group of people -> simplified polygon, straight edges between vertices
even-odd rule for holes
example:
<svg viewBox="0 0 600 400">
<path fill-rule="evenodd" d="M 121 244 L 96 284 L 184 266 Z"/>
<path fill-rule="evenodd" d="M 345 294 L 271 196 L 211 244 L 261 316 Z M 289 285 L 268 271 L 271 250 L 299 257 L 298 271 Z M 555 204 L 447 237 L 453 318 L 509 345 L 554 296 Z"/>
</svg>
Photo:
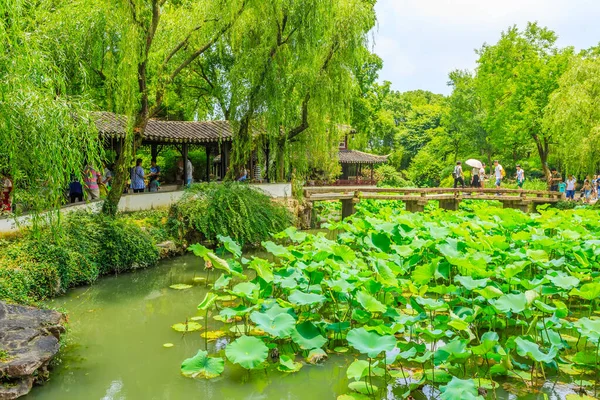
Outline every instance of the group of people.
<svg viewBox="0 0 600 400">
<path fill-rule="evenodd" d="M 581 189 L 580 198 L 584 203 L 588 203 L 599 200 L 600 186 L 600 175 L 594 175 L 593 178 L 588 175 L 584 180 L 584 181 L 580 188 Z M 565 183 L 566 187 L 566 191 L 565 192 L 567 200 L 571 201 L 575 201 L 575 194 L 577 190 L 578 185 L 577 180 L 573 175 L 569 175 Z"/>
<path fill-rule="evenodd" d="M 486 179 L 488 178 L 486 171 L 486 166 L 483 162 L 480 167 L 472 167 L 470 186 L 474 188 L 484 188 Z M 505 170 L 498 160 L 494 160 L 494 166 L 492 175 L 495 181 L 495 185 L 498 190 L 500 188 L 503 180 L 506 176 Z M 455 166 L 452 175 L 454 179 L 454 189 L 459 185 L 463 188 L 465 188 L 465 178 L 462 166 L 462 162 L 458 161 Z M 516 181 L 519 188 L 522 188 L 525 181 L 525 173 L 521 165 L 516 165 Z"/>
</svg>

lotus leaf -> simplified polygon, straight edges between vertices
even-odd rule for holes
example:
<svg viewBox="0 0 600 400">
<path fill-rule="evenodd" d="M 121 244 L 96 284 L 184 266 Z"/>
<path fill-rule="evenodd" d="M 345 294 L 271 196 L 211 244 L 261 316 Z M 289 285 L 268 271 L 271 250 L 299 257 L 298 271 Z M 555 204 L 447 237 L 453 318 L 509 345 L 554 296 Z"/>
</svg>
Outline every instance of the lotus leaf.
<svg viewBox="0 0 600 400">
<path fill-rule="evenodd" d="M 214 304 L 218 297 L 218 295 L 214 293 L 210 292 L 208 292 L 203 300 L 198 306 L 197 308 L 200 310 L 206 310 L 212 306 Z"/>
<path fill-rule="evenodd" d="M 558 352 L 556 348 L 552 347 L 548 353 L 546 354 L 542 352 L 537 344 L 529 340 L 525 339 L 521 337 L 517 337 L 515 340 L 517 351 L 518 354 L 523 357 L 528 357 L 537 362 L 542 362 L 549 363 L 553 361 L 556 356 Z"/>
<path fill-rule="evenodd" d="M 259 328 L 275 337 L 284 338 L 290 335 L 295 326 L 296 322 L 295 320 L 291 315 L 284 312 L 274 316 L 272 316 L 267 313 L 263 313 L 255 311 L 250 315 L 250 319 L 257 324 Z"/>
<path fill-rule="evenodd" d="M 239 365 L 246 369 L 256 369 L 266 361 L 268 354 L 268 348 L 259 338 L 244 335 L 240 337 L 226 346 L 225 351 L 226 356 L 231 362 Z"/>
<path fill-rule="evenodd" d="M 502 296 L 496 300 L 493 304 L 499 311 L 506 313 L 510 312 L 515 313 L 520 313 L 524 311 L 527 307 L 527 297 L 522 293 L 517 294 L 507 294 Z"/>
<path fill-rule="evenodd" d="M 396 338 L 391 335 L 382 336 L 374 332 L 369 332 L 362 328 L 358 328 L 348 331 L 347 338 L 349 344 L 361 353 L 366 354 L 370 357 L 373 358 L 377 357 L 382 351 L 391 351 L 396 345 Z"/>
<path fill-rule="evenodd" d="M 193 287 L 192 285 L 186 284 L 175 284 L 168 286 L 172 289 L 179 290 L 183 290 L 188 289 Z"/>
<path fill-rule="evenodd" d="M 234 286 L 231 291 L 227 291 L 236 296 L 245 298 L 252 301 L 257 299 L 259 288 L 257 284 L 250 282 L 243 282 Z"/>
<path fill-rule="evenodd" d="M 454 279 L 455 281 L 460 283 L 464 288 L 471 291 L 477 289 L 485 288 L 489 281 L 487 278 L 476 280 L 470 277 L 466 276 L 456 276 Z"/>
<path fill-rule="evenodd" d="M 585 317 L 573 323 L 573 325 L 582 336 L 587 338 L 596 344 L 600 338 L 600 319 L 592 319 Z"/>
<path fill-rule="evenodd" d="M 476 385 L 474 380 L 470 379 L 464 380 L 454 377 L 447 385 L 440 387 L 442 393 L 440 397 L 443 400 L 483 400 L 483 397 L 479 396 Z"/>
<path fill-rule="evenodd" d="M 226 336 L 226 332 L 219 330 L 215 331 L 210 331 L 203 332 L 199 335 L 209 341 L 212 341 L 220 338 Z"/>
<path fill-rule="evenodd" d="M 210 250 L 204 246 L 203 246 L 199 244 L 193 244 L 188 247 L 188 251 L 192 251 L 197 257 L 200 257 L 204 258 L 208 254 Z"/>
<path fill-rule="evenodd" d="M 199 377 L 209 379 L 214 378 L 222 374 L 224 370 L 224 360 L 221 358 L 208 357 L 208 352 L 200 350 L 194 357 L 184 360 L 181 366 L 181 373 L 185 376 L 194 378 Z"/>
<path fill-rule="evenodd" d="M 200 330 L 202 327 L 202 325 L 196 322 L 188 322 L 186 323 L 179 323 L 172 325 L 172 329 L 173 329 L 178 332 L 191 332 Z"/>
<path fill-rule="evenodd" d="M 291 293 L 288 299 L 293 304 L 302 306 L 303 305 L 310 305 L 322 303 L 325 301 L 325 297 L 323 295 L 311 293 L 306 293 L 299 290 L 295 290 L 295 291 Z"/>
<path fill-rule="evenodd" d="M 270 283 L 272 282 L 274 278 L 271 264 L 269 261 L 254 257 L 253 258 L 248 267 L 256 271 L 257 275 L 262 278 L 265 282 Z"/>
<path fill-rule="evenodd" d="M 174 347 L 174 344 L 172 343 L 164 343 L 163 346 L 165 348 L 170 348 Z"/>
<path fill-rule="evenodd" d="M 356 296 L 359 303 L 368 311 L 375 313 L 377 312 L 382 313 L 386 311 L 387 307 L 375 298 L 364 291 L 359 291 Z"/>
<path fill-rule="evenodd" d="M 231 282 L 231 277 L 224 274 L 220 274 L 222 275 L 214 282 L 213 287 L 214 290 L 221 290 L 227 287 L 228 287 L 230 280 Z"/>
<path fill-rule="evenodd" d="M 327 341 L 327 339 L 321 335 L 319 330 L 317 328 L 311 321 L 306 321 L 302 323 L 295 326 L 291 333 L 292 340 L 297 344 L 304 350 L 309 350 L 317 348 L 321 348 Z"/>
<path fill-rule="evenodd" d="M 368 375 L 369 366 L 369 362 L 365 360 L 355 360 L 347 369 L 346 373 L 348 379 L 351 379 L 357 381 Z"/>
<path fill-rule="evenodd" d="M 352 382 L 348 385 L 349 389 L 350 389 L 359 393 L 367 395 L 373 394 L 379 390 L 377 386 L 371 384 L 365 381 L 359 381 L 355 382 Z"/>
<path fill-rule="evenodd" d="M 228 236 L 217 235 L 217 239 L 224 245 L 225 249 L 235 256 L 236 257 L 241 257 L 242 253 L 242 249 L 240 245 Z"/>
<path fill-rule="evenodd" d="M 577 296 L 586 300 L 594 300 L 600 298 L 600 283 L 595 282 L 593 283 L 589 283 L 583 284 L 580 288 L 576 288 L 570 291 L 570 296 Z"/>
<path fill-rule="evenodd" d="M 281 355 L 280 357 L 278 369 L 279 370 L 283 372 L 290 373 L 299 371 L 302 367 L 302 363 L 298 362 L 295 362 L 294 359 L 286 355 Z"/>
</svg>

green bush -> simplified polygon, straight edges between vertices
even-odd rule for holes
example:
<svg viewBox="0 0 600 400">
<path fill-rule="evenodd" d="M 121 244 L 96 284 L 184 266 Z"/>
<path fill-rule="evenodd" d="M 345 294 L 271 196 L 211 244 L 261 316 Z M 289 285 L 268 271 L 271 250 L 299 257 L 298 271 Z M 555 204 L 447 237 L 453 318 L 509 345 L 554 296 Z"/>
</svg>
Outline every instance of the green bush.
<svg viewBox="0 0 600 400">
<path fill-rule="evenodd" d="M 405 180 L 399 172 L 392 166 L 387 164 L 383 164 L 375 169 L 375 178 L 379 187 L 406 187 L 411 185 L 411 183 Z"/>
<path fill-rule="evenodd" d="M 196 239 L 214 241 L 218 235 L 228 236 L 245 245 L 257 245 L 264 240 L 290 226 L 293 222 L 290 212 L 282 205 L 274 202 L 264 193 L 245 184 L 236 183 L 212 184 L 196 184 L 186 191 L 183 198 L 171 208 L 171 225 L 179 227 L 179 236 L 186 236 L 192 240 Z"/>
<path fill-rule="evenodd" d="M 93 282 L 101 275 L 115 272 L 119 272 L 152 265 L 158 261 L 158 251 L 152 238 L 135 224 L 123 218 L 114 219 L 83 212 L 75 212 L 68 215 L 58 229 L 43 228 L 40 232 L 28 232 L 12 241 L 3 241 L 0 252 L 0 299 L 23 303 L 29 303 L 61 294 L 70 287 Z"/>
</svg>

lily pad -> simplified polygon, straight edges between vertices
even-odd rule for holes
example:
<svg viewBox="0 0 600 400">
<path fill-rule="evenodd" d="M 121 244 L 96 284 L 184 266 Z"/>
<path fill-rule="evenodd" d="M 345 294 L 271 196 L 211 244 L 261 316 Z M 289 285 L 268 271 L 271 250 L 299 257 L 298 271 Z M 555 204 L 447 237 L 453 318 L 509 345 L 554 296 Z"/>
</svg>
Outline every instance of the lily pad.
<svg viewBox="0 0 600 400">
<path fill-rule="evenodd" d="M 369 332 L 362 328 L 349 330 L 347 337 L 348 343 L 357 350 L 362 353 L 367 355 L 372 358 L 377 357 L 382 351 L 390 351 L 396 347 L 396 338 L 391 335 L 382 336 L 374 332 Z"/>
<path fill-rule="evenodd" d="M 181 373 L 185 376 L 194 378 L 199 377 L 209 379 L 214 378 L 222 374 L 224 370 L 224 361 L 222 358 L 208 357 L 208 352 L 200 350 L 194 357 L 184 360 L 181 366 Z"/>
<path fill-rule="evenodd" d="M 296 321 L 290 314 L 283 312 L 277 315 L 273 316 L 267 313 L 263 313 L 255 311 L 250 316 L 250 318 L 259 328 L 275 337 L 280 338 L 288 337 L 295 327 Z"/>
<path fill-rule="evenodd" d="M 300 370 L 302 368 L 303 364 L 299 362 L 295 362 L 292 358 L 286 355 L 281 355 L 279 361 L 278 370 L 288 373 L 296 372 Z"/>
<path fill-rule="evenodd" d="M 164 343 L 163 346 L 165 348 L 170 348 L 174 347 L 174 344 L 172 343 Z"/>
<path fill-rule="evenodd" d="M 226 332 L 218 330 L 216 331 L 211 331 L 203 332 L 199 335 L 204 338 L 205 338 L 210 341 L 226 336 Z"/>
<path fill-rule="evenodd" d="M 268 349 L 264 342 L 258 338 L 244 335 L 227 345 L 225 351 L 227 357 L 231 362 L 239 365 L 246 369 L 256 369 L 267 360 L 268 353 Z"/>
<path fill-rule="evenodd" d="M 295 326 L 291 333 L 292 340 L 297 344 L 304 350 L 309 350 L 317 348 L 321 348 L 327 341 L 327 339 L 321 335 L 319 331 L 314 324 L 308 321 L 302 323 Z"/>
<path fill-rule="evenodd" d="M 196 322 L 191 321 L 193 322 L 183 323 L 178 323 L 171 326 L 175 331 L 180 332 L 191 332 L 200 330 L 202 327 L 202 325 Z"/>
<path fill-rule="evenodd" d="M 184 290 L 192 288 L 194 286 L 187 284 L 174 284 L 169 286 L 171 289 L 180 290 Z"/>
</svg>

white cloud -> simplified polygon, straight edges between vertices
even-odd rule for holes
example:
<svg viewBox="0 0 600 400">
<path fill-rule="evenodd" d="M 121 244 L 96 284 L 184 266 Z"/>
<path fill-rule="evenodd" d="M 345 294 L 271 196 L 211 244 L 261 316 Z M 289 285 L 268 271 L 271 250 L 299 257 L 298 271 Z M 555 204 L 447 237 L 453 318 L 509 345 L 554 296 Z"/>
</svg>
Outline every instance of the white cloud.
<svg viewBox="0 0 600 400">
<path fill-rule="evenodd" d="M 579 48 L 585 48 L 596 44 L 600 39 L 600 1 L 596 0 L 379 0 L 377 4 L 378 26 L 374 33 L 375 41 L 374 50 L 384 59 L 384 67 L 380 78 L 392 81 L 394 88 L 400 90 L 424 89 L 447 94 L 449 90 L 446 86 L 448 72 L 454 69 L 473 69 L 477 63 L 474 49 L 479 48 L 486 42 L 493 43 L 497 41 L 501 32 L 513 25 L 524 27 L 528 21 L 535 21 L 556 31 L 559 36 L 559 44 L 563 46 L 573 45 Z"/>
</svg>

